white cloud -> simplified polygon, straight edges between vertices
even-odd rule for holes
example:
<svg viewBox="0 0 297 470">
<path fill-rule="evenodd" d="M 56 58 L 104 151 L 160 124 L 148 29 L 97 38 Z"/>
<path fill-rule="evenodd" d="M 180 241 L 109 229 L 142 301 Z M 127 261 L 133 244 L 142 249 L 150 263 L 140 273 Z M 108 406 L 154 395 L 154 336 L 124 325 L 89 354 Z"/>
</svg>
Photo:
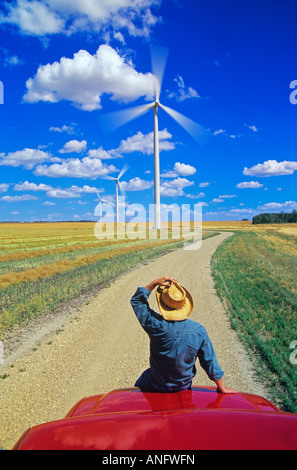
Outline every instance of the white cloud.
<svg viewBox="0 0 297 470">
<path fill-rule="evenodd" d="M 14 167 L 23 166 L 27 169 L 31 169 L 35 168 L 34 174 L 38 176 L 87 178 L 94 179 L 100 176 L 104 176 L 117 171 L 116 167 L 102 162 L 102 160 L 112 159 L 121 157 L 123 153 L 131 153 L 137 151 L 144 154 L 153 154 L 153 133 L 145 134 L 139 133 L 122 141 L 117 149 L 105 150 L 101 147 L 96 149 L 90 149 L 86 157 L 81 159 L 75 158 L 61 159 L 38 149 L 26 149 L 10 153 L 6 156 L 4 153 L 0 154 L 0 165 L 12 166 Z M 66 143 L 60 153 L 77 152 L 83 151 L 88 143 L 84 140 L 80 142 L 75 139 Z M 173 136 L 165 129 L 160 132 L 160 150 L 168 151 L 175 148 L 175 143 L 169 141 Z M 195 168 L 178 162 L 175 165 L 175 172 L 173 176 L 187 176 L 196 172 Z M 37 186 L 27 181 L 22 186 L 18 185 L 15 186 L 16 190 L 26 190 L 30 191 L 47 189 L 42 189 L 42 185 Z"/>
<path fill-rule="evenodd" d="M 260 163 L 250 168 L 245 167 L 243 173 L 245 175 L 255 176 L 262 177 L 266 177 L 284 175 L 289 175 L 293 174 L 295 170 L 297 170 L 297 161 L 286 161 L 278 162 L 275 160 L 269 160 L 260 165 Z"/>
<path fill-rule="evenodd" d="M 85 150 L 87 146 L 87 141 L 85 140 L 80 141 L 76 140 L 71 140 L 64 145 L 63 149 L 61 149 L 60 148 L 59 153 L 73 153 L 71 152 L 79 153 Z"/>
<path fill-rule="evenodd" d="M 177 93 L 170 93 L 169 96 L 170 98 L 175 97 L 179 102 L 192 98 L 200 98 L 200 97 L 196 90 L 191 87 L 186 87 L 183 79 L 181 75 L 177 75 L 179 76 L 173 80 L 177 83 L 178 89 Z"/>
<path fill-rule="evenodd" d="M 195 184 L 184 178 L 177 178 L 171 181 L 165 181 L 161 184 L 160 191 L 161 195 L 171 197 L 184 195 L 184 193 L 183 188 L 191 186 Z"/>
<path fill-rule="evenodd" d="M 234 209 L 227 210 L 213 211 L 205 212 L 204 215 L 204 220 L 240 220 L 243 218 L 251 218 L 259 213 L 258 211 L 253 209 L 247 208 L 242 209 L 236 208 L 232 208 Z"/>
<path fill-rule="evenodd" d="M 138 133 L 133 136 L 121 141 L 120 146 L 114 152 L 115 154 L 119 153 L 119 154 L 136 152 L 140 152 L 148 155 L 152 155 L 154 150 L 154 136 L 153 132 L 144 135 L 140 130 Z M 172 150 L 176 147 L 174 143 L 169 141 L 173 136 L 165 129 L 159 132 L 159 147 L 160 151 L 167 151 Z"/>
<path fill-rule="evenodd" d="M 74 158 L 69 158 L 65 160 L 61 160 L 54 157 L 50 157 L 51 165 L 39 165 L 34 169 L 34 174 L 38 176 L 90 178 L 93 179 L 100 176 L 104 176 L 116 171 L 116 167 L 102 162 L 102 160 L 112 159 L 121 157 L 123 153 L 130 153 L 138 151 L 144 154 L 153 154 L 153 132 L 145 135 L 139 132 L 137 134 L 122 141 L 117 149 L 105 150 L 101 147 L 97 149 L 90 149 L 86 157 L 82 159 Z M 175 148 L 175 144 L 168 140 L 173 136 L 165 129 L 160 132 L 160 150 L 170 150 Z M 193 174 L 196 170 L 189 165 L 177 163 L 175 167 L 177 171 L 175 176 L 180 175 L 188 175 Z M 78 151 L 86 147 L 86 141 L 70 141 L 64 147 L 64 151 Z"/>
<path fill-rule="evenodd" d="M 263 187 L 263 185 L 256 181 L 251 181 L 249 182 L 243 182 L 236 185 L 237 188 L 240 189 L 245 189 L 250 188 L 254 189 Z"/>
<path fill-rule="evenodd" d="M 9 153 L 6 155 L 2 153 L 0 156 L 0 166 L 4 166 L 15 167 L 23 166 L 27 169 L 31 169 L 37 164 L 51 159 L 51 155 L 48 153 L 38 149 L 25 148 L 25 149 L 14 152 Z"/>
<path fill-rule="evenodd" d="M 1 183 L 3 184 L 0 184 L 0 193 L 6 192 L 9 188 L 9 185 L 5 183 Z"/>
<path fill-rule="evenodd" d="M 224 200 L 220 198 L 215 198 L 211 201 L 214 203 L 220 203 L 224 202 Z"/>
<path fill-rule="evenodd" d="M 136 177 L 127 182 L 124 181 L 120 183 L 124 191 L 134 191 L 145 190 L 151 188 L 153 185 L 153 181 L 147 181 L 143 180 L 138 177 Z"/>
<path fill-rule="evenodd" d="M 242 134 L 236 134 L 232 133 L 232 134 L 229 133 L 225 130 L 221 128 L 212 132 L 214 136 L 221 135 L 227 136 L 226 137 L 234 140 L 235 139 L 240 138 L 244 135 Z"/>
<path fill-rule="evenodd" d="M 254 132 L 258 132 L 258 128 L 254 125 L 249 125 L 245 124 L 248 128 Z"/>
<path fill-rule="evenodd" d="M 47 197 L 54 198 L 62 199 L 67 198 L 79 198 L 80 196 L 81 195 L 77 192 L 73 191 L 70 189 L 54 189 L 47 192 Z"/>
<path fill-rule="evenodd" d="M 39 67 L 35 76 L 26 81 L 27 92 L 24 96 L 24 100 L 31 103 L 35 103 L 40 101 L 56 103 L 62 100 L 67 100 L 82 110 L 91 111 L 101 108 L 101 98 L 103 94 L 109 95 L 112 100 L 127 103 L 142 97 L 153 99 L 153 75 L 138 73 L 131 62 L 127 61 L 126 57 L 122 57 L 114 49 L 107 45 L 101 45 L 93 56 L 85 50 L 81 50 L 74 55 L 73 59 L 62 57 L 59 62 L 45 65 Z"/>
<path fill-rule="evenodd" d="M 234 198 L 238 196 L 234 194 L 232 195 L 220 195 L 219 198 L 226 199 L 230 198 Z"/>
<path fill-rule="evenodd" d="M 174 166 L 174 170 L 176 171 L 178 175 L 184 176 L 188 176 L 193 175 L 196 173 L 196 168 L 188 164 L 180 163 L 181 162 L 176 162 Z"/>
<path fill-rule="evenodd" d="M 237 134 L 233 133 L 230 133 L 225 130 L 221 128 L 216 130 L 212 132 L 214 136 L 223 135 L 228 138 L 235 140 L 235 139 L 240 138 L 246 135 L 246 133 L 241 133 Z M 250 125 L 244 124 L 245 128 L 246 127 L 255 133 L 259 132 L 258 131 L 258 128 L 254 125 Z M 250 136 L 250 133 L 249 134 Z"/>
<path fill-rule="evenodd" d="M 256 211 L 254 209 L 244 208 L 242 209 L 237 208 L 233 209 L 230 209 L 229 213 L 232 214 L 250 215 L 254 215 Z"/>
<path fill-rule="evenodd" d="M 23 60 L 16 55 L 8 55 L 6 52 L 4 60 L 3 65 L 7 67 L 12 67 L 19 66 L 23 64 Z"/>
<path fill-rule="evenodd" d="M 149 36 L 152 28 L 159 19 L 152 14 L 150 8 L 153 6 L 159 6 L 160 0 L 53 0 L 18 0 L 13 3 L 6 2 L 7 10 L 7 15 L 1 14 L 0 22 L 12 24 L 17 26 L 23 34 L 41 36 L 59 33 L 70 34 L 79 31 L 90 31 L 99 32 L 100 30 L 104 32 L 111 31 L 114 35 L 121 30 L 125 30 L 132 36 Z"/>
<path fill-rule="evenodd" d="M 57 188 L 57 189 L 52 188 L 46 193 L 47 197 L 58 198 L 58 199 L 71 198 L 79 198 L 83 193 L 86 194 L 96 194 L 103 191 L 102 190 L 95 187 L 91 187 L 87 185 L 85 185 L 81 187 L 74 185 L 73 184 L 70 188 L 64 189 Z"/>
<path fill-rule="evenodd" d="M 38 198 L 34 196 L 28 195 L 23 195 L 21 196 L 5 196 L 1 198 L 1 200 L 7 202 L 11 203 L 14 202 L 18 202 L 32 200 L 37 200 Z"/>
<path fill-rule="evenodd" d="M 53 126 L 49 128 L 50 132 L 55 132 L 62 133 L 64 132 L 70 134 L 74 134 L 75 132 L 75 125 L 77 124 L 74 124 L 70 126 L 64 125 L 60 127 L 57 127 Z"/>
<path fill-rule="evenodd" d="M 190 165 L 178 162 L 176 162 L 174 166 L 174 167 L 173 171 L 166 171 L 161 174 L 161 177 L 170 178 L 175 178 L 179 176 L 191 176 L 195 174 L 197 170 L 196 169 L 196 168 Z"/>
<path fill-rule="evenodd" d="M 204 188 L 202 187 L 207 187 L 211 184 L 208 182 L 203 182 L 199 184 L 199 187 Z"/>
<path fill-rule="evenodd" d="M 139 152 L 143 154 L 152 155 L 153 153 L 153 132 L 148 134 L 144 134 L 139 131 L 138 133 L 124 140 L 122 140 L 118 148 L 106 151 L 101 146 L 97 149 L 90 149 L 88 152 L 88 157 L 92 158 L 107 159 L 121 158 L 122 154 L 126 154 L 135 152 Z M 169 141 L 173 136 L 165 129 L 159 132 L 159 147 L 160 151 L 169 151 L 175 149 L 175 143 Z"/>
<path fill-rule="evenodd" d="M 38 35 L 54 34 L 62 31 L 64 25 L 64 21 L 44 3 L 40 1 L 18 0 L 15 4 L 9 3 L 11 4 L 6 3 L 8 12 L 6 16 L 2 14 L 0 17 L 0 23 L 7 23 L 17 25 L 24 34 L 40 36 Z"/>
<path fill-rule="evenodd" d="M 117 171 L 116 167 L 113 165 L 107 165 L 103 163 L 100 159 L 86 157 L 81 160 L 77 158 L 78 159 L 68 159 L 64 161 L 60 164 L 56 163 L 48 166 L 46 165 L 38 165 L 34 171 L 34 174 L 38 176 L 46 176 L 55 178 L 62 177 L 69 177 L 82 178 L 95 179 L 100 176 L 104 176 L 110 173 Z"/>
<path fill-rule="evenodd" d="M 114 151 L 106 151 L 101 147 L 97 149 L 90 149 L 88 153 L 88 156 L 89 158 L 106 159 L 116 158 L 117 157 L 117 153 Z"/>
<path fill-rule="evenodd" d="M 186 194 L 186 197 L 192 199 L 204 198 L 205 197 L 205 193 L 201 192 L 197 194 Z"/>
<path fill-rule="evenodd" d="M 217 135 L 227 132 L 225 130 L 221 129 L 215 131 L 214 130 L 213 135 Z"/>
<path fill-rule="evenodd" d="M 56 204 L 54 202 L 46 201 L 42 203 L 44 206 L 52 206 Z"/>
<path fill-rule="evenodd" d="M 287 201 L 283 203 L 270 202 L 272 203 L 267 203 L 258 207 L 259 210 L 264 211 L 283 211 L 287 210 L 289 211 L 296 210 L 297 208 L 297 202 L 295 201 Z"/>
<path fill-rule="evenodd" d="M 60 220 L 62 220 L 60 219 L 64 216 L 63 215 L 62 213 L 51 213 L 53 214 L 48 214 L 47 217 L 48 220 L 52 221 L 53 219 Z"/>
<path fill-rule="evenodd" d="M 15 191 L 35 191 L 33 192 L 40 191 L 48 191 L 52 189 L 52 187 L 48 185 L 44 184 L 40 183 L 42 184 L 37 185 L 34 183 L 30 183 L 27 181 L 23 182 L 25 183 L 15 185 L 14 188 Z"/>
<path fill-rule="evenodd" d="M 79 193 L 92 194 L 96 194 L 100 192 L 102 192 L 102 188 L 91 187 L 87 185 L 82 186 L 84 187 L 79 187 L 75 185 L 72 185 L 70 189 L 70 190 L 75 191 Z"/>
</svg>

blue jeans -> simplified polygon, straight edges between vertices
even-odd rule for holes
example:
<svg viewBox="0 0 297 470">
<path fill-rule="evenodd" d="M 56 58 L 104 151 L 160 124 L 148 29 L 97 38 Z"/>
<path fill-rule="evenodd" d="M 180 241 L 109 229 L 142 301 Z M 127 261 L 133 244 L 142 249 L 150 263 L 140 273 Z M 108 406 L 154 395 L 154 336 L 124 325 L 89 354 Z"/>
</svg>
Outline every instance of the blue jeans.
<svg viewBox="0 0 297 470">
<path fill-rule="evenodd" d="M 164 389 L 160 389 L 160 388 L 154 385 L 154 380 L 151 373 L 151 369 L 150 368 L 146 370 L 145 370 L 137 380 L 134 386 L 140 388 L 142 391 L 146 392 L 165 393 L 172 393 L 180 391 L 179 389 L 170 390 L 169 388 L 167 391 L 164 387 Z M 187 388 L 187 390 L 191 390 L 191 386 Z"/>
</svg>

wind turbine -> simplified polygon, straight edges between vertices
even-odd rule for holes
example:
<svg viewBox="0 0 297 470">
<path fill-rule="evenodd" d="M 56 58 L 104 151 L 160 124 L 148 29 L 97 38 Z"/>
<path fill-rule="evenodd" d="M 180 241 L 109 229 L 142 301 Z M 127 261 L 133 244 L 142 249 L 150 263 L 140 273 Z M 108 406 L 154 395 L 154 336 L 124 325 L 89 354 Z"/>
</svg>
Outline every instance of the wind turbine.
<svg viewBox="0 0 297 470">
<path fill-rule="evenodd" d="M 107 202 L 102 198 L 101 197 L 99 193 L 97 193 L 99 203 L 96 207 L 94 213 L 95 216 L 99 215 L 99 219 L 101 222 L 102 216 L 102 202 Z M 97 208 L 99 209 L 97 212 Z"/>
<path fill-rule="evenodd" d="M 153 46 L 151 49 L 151 56 L 153 76 L 154 94 L 155 101 L 149 104 L 133 107 L 128 109 L 107 114 L 99 118 L 102 126 L 107 132 L 111 132 L 121 126 L 153 109 L 154 113 L 154 203 L 155 229 L 161 230 L 160 200 L 160 169 L 159 146 L 159 135 L 158 112 L 159 107 L 168 114 L 184 128 L 199 144 L 203 145 L 207 139 L 209 131 L 204 127 L 175 110 L 160 103 L 160 98 L 162 83 L 169 50 L 166 48 Z"/>
<path fill-rule="evenodd" d="M 124 166 L 117 177 L 113 177 L 109 175 L 106 175 L 105 178 L 116 182 L 116 223 L 120 222 L 119 221 L 119 207 L 118 192 L 119 188 L 122 193 L 124 193 L 125 192 L 120 181 L 120 179 L 126 172 L 129 168 L 129 167 L 126 163 Z"/>
</svg>

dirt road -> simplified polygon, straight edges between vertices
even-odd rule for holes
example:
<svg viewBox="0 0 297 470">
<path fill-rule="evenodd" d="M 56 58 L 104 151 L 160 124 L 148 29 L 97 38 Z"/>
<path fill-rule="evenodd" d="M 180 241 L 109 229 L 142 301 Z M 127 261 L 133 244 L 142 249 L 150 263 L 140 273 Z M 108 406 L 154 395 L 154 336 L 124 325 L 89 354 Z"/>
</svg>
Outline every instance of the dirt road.
<svg viewBox="0 0 297 470">
<path fill-rule="evenodd" d="M 224 381 L 226 385 L 249 393 L 267 394 L 262 386 L 257 380 L 252 366 L 235 333 L 231 328 L 223 307 L 215 291 L 210 266 L 211 256 L 219 244 L 231 234 L 222 233 L 217 236 L 205 240 L 199 250 L 189 251 L 182 249 L 164 256 L 129 272 L 96 294 L 85 304 L 67 309 L 64 313 L 50 319 L 39 321 L 21 337 L 19 347 L 9 352 L 9 343 L 4 344 L 8 351 L 5 356 L 5 363 L 0 370 L 0 375 L 8 374 L 7 378 L 0 380 L 0 445 L 5 449 L 11 449 L 17 440 L 26 429 L 42 422 L 62 418 L 76 401 L 85 396 L 106 392 L 117 388 L 133 386 L 138 376 L 149 364 L 149 346 L 147 336 L 140 326 L 128 302 L 138 286 L 145 285 L 154 279 L 166 275 L 174 277 L 191 292 L 195 303 L 194 311 L 191 317 L 205 326 L 212 341 L 220 364 L 225 372 Z M 199 365 L 194 385 L 213 385 Z M 157 310 L 154 292 L 150 298 L 150 305 Z"/>
</svg>

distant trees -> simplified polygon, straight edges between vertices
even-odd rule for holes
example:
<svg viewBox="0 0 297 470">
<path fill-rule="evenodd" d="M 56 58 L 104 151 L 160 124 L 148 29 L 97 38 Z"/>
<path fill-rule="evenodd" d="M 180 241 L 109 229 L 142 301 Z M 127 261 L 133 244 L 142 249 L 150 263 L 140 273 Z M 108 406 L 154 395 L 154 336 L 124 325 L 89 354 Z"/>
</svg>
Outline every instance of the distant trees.
<svg viewBox="0 0 297 470">
<path fill-rule="evenodd" d="M 285 212 L 277 213 L 263 213 L 253 217 L 253 221 L 252 219 L 253 224 L 267 224 L 288 223 L 297 223 L 297 210 L 293 210 L 292 213 L 283 213 Z"/>
</svg>

